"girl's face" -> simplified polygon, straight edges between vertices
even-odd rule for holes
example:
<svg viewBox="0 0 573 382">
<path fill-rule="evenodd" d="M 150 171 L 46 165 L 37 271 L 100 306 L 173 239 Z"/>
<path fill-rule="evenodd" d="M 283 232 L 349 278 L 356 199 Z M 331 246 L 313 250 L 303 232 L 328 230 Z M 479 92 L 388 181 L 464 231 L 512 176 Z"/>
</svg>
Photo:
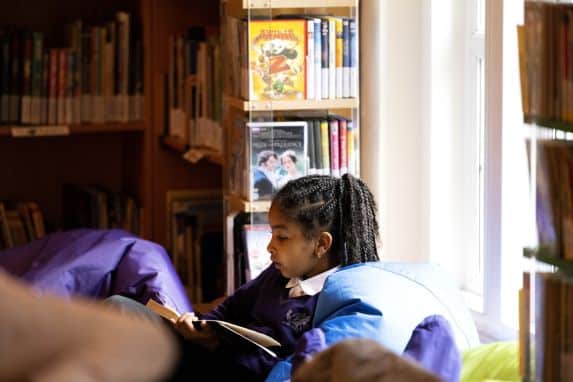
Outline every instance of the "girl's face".
<svg viewBox="0 0 573 382">
<path fill-rule="evenodd" d="M 318 240 L 305 238 L 299 225 L 293 221 L 287 218 L 280 212 L 279 208 L 271 207 L 268 217 L 272 232 L 272 236 L 267 248 L 271 255 L 271 259 L 276 267 L 285 278 L 300 277 L 300 278 L 311 277 L 328 269 L 328 261 L 326 255 L 320 257 L 315 254 L 318 246 Z"/>
</svg>

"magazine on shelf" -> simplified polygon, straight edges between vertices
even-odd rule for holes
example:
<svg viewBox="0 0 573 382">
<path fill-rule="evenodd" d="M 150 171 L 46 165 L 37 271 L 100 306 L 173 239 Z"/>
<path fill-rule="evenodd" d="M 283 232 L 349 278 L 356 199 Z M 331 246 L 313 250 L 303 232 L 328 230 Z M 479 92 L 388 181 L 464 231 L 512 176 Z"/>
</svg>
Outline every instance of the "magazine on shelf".
<svg viewBox="0 0 573 382">
<path fill-rule="evenodd" d="M 247 123 L 250 134 L 250 188 L 250 200 L 270 200 L 275 193 L 289 181 L 308 174 L 307 131 L 307 121 L 290 121 L 288 122 L 253 122 Z"/>
</svg>

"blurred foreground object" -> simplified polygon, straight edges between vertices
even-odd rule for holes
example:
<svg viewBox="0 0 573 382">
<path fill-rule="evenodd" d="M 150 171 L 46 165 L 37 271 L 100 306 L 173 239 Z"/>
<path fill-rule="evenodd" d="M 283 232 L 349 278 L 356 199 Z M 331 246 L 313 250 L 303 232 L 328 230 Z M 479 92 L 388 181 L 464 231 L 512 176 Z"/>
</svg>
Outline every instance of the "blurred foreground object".
<svg viewBox="0 0 573 382">
<path fill-rule="evenodd" d="M 28 288 L 0 271 L 0 380 L 5 382 L 16 381 L 51 382 L 71 381 L 78 382 L 130 382 L 162 381 L 168 375 L 177 360 L 175 343 L 169 332 L 163 327 L 141 319 L 123 316 L 114 310 L 96 303 L 78 299 L 69 301 L 47 295 L 38 297 Z"/>
</svg>

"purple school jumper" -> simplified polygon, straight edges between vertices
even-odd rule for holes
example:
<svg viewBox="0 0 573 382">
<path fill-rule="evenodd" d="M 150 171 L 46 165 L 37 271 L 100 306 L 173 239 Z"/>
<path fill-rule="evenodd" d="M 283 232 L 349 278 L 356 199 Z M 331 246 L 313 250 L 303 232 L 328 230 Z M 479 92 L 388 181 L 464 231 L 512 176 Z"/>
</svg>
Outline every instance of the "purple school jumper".
<svg viewBox="0 0 573 382">
<path fill-rule="evenodd" d="M 289 298 L 289 289 L 285 288 L 287 281 L 274 266 L 270 266 L 254 280 L 244 285 L 211 312 L 206 314 L 201 318 L 225 320 L 264 333 L 272 337 L 283 345 L 275 351 L 280 358 L 284 359 L 294 353 L 295 345 L 304 332 L 311 328 L 312 318 L 318 295 Z M 280 360 L 272 357 L 261 350 L 255 350 L 247 352 L 237 352 L 234 356 L 236 362 L 246 368 L 262 376 L 266 376 L 274 365 Z"/>
</svg>

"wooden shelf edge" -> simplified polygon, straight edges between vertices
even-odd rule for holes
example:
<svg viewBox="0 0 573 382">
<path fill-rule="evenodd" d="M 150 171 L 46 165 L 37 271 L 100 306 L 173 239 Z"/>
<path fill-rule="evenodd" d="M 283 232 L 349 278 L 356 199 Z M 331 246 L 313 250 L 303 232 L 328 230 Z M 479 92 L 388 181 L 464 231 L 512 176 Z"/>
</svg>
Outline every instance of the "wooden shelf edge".
<svg viewBox="0 0 573 382">
<path fill-rule="evenodd" d="M 549 248 L 542 247 L 538 249 L 528 248 L 524 248 L 524 257 L 529 258 L 535 259 L 540 262 L 553 266 L 564 272 L 569 274 L 573 274 L 573 261 L 571 261 L 560 258 L 553 254 Z"/>
<path fill-rule="evenodd" d="M 225 198 L 229 204 L 229 206 L 232 211 L 243 212 L 268 212 L 270 208 L 271 202 L 270 200 L 264 201 L 258 201 L 250 202 L 238 196 L 234 195 L 226 195 Z"/>
<path fill-rule="evenodd" d="M 161 139 L 161 143 L 167 148 L 182 154 L 182 158 L 191 164 L 195 164 L 203 160 L 222 166 L 223 164 L 223 155 L 210 149 L 190 147 L 182 138 L 174 136 L 163 136 Z"/>
<path fill-rule="evenodd" d="M 88 134 L 107 133 L 140 132 L 145 131 L 145 124 L 142 120 L 137 122 L 121 122 L 94 124 L 89 123 L 83 124 L 59 125 L 24 126 L 0 126 L 0 136 L 13 136 L 34 137 L 59 136 L 76 135 Z"/>
<path fill-rule="evenodd" d="M 359 100 L 356 98 L 341 99 L 311 100 L 279 101 L 247 101 L 239 98 L 226 96 L 224 99 L 227 104 L 237 109 L 245 111 L 258 111 L 262 112 L 281 111 L 312 110 L 350 109 L 359 108 Z"/>
<path fill-rule="evenodd" d="M 182 139 L 180 137 L 174 136 L 164 136 L 160 138 L 162 144 L 166 147 L 170 149 L 180 153 L 184 153 L 189 149 L 189 145 Z"/>
<path fill-rule="evenodd" d="M 557 130 L 565 132 L 573 132 L 573 123 L 568 122 L 564 121 L 545 119 L 541 119 L 530 117 L 525 117 L 523 122 L 530 124 L 534 124 L 540 127 L 548 128 Z"/>
<path fill-rule="evenodd" d="M 323 8 L 346 7 L 356 7 L 358 2 L 357 0 L 228 0 L 234 3 L 242 2 L 242 9 L 265 9 L 288 8 Z"/>
</svg>

